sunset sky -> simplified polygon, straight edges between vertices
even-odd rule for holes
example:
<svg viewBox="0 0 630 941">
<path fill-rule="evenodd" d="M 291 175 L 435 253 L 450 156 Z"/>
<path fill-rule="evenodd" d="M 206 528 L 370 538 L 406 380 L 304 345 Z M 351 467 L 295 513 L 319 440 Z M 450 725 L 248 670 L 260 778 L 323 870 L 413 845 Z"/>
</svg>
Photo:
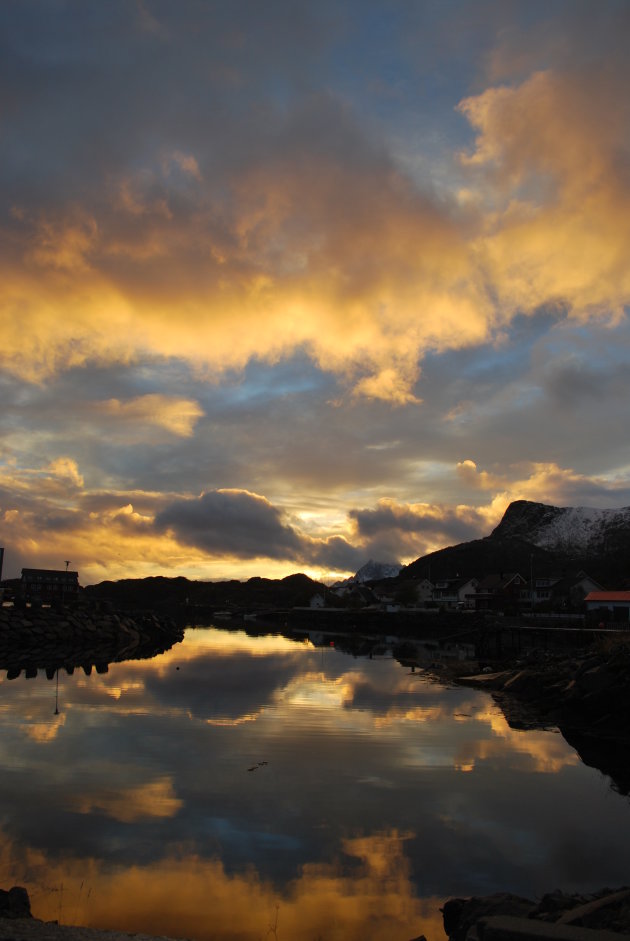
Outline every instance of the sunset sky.
<svg viewBox="0 0 630 941">
<path fill-rule="evenodd" d="M 348 575 L 370 558 L 408 562 L 436 548 L 489 534 L 511 500 L 523 498 L 566 506 L 620 507 L 630 504 L 629 400 L 630 396 L 630 3 L 587 0 L 386 0 L 2 0 L 0 14 L 0 544 L 5 547 L 5 578 L 27 566 L 78 569 L 82 585 L 110 578 L 164 574 L 210 579 L 305 572 L 318 579 Z"/>
</svg>

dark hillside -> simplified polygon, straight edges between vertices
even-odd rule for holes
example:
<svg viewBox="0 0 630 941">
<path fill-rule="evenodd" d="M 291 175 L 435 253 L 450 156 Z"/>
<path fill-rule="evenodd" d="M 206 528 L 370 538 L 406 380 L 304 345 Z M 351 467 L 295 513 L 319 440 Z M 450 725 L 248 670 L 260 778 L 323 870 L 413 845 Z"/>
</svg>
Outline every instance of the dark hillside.
<svg viewBox="0 0 630 941">
<path fill-rule="evenodd" d="M 84 596 L 90 599 L 106 601 L 120 608 L 154 609 L 158 607 L 201 606 L 218 609 L 234 607 L 286 608 L 308 605 L 314 594 L 321 593 L 327 595 L 327 588 L 303 574 L 296 574 L 277 580 L 255 577 L 245 582 L 234 580 L 216 582 L 192 581 L 182 577 L 171 578 L 160 576 L 141 579 L 125 579 L 115 582 L 107 581 L 84 588 Z"/>
<path fill-rule="evenodd" d="M 439 550 L 418 559 L 401 571 L 400 579 L 428 577 L 431 581 L 458 575 L 480 577 L 491 573 L 518 572 L 525 578 L 568 574 L 583 570 L 607 588 L 622 588 L 630 584 L 630 513 L 627 508 L 619 510 L 585 511 L 520 500 L 510 504 L 498 526 L 486 537 Z M 584 517 L 581 528 L 575 523 L 576 515 L 580 521 L 580 512 Z M 596 514 L 592 521 L 589 514 Z"/>
</svg>

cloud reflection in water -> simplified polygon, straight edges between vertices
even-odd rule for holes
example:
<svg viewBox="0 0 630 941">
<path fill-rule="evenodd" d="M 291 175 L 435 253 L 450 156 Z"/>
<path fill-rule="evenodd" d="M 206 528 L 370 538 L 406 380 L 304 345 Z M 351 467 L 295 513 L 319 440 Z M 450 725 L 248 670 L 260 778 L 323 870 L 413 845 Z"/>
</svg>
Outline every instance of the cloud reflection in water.
<svg viewBox="0 0 630 941">
<path fill-rule="evenodd" d="M 290 640 L 208 630 L 188 630 L 185 641 L 157 659 L 113 664 L 105 675 L 60 677 L 60 716 L 53 716 L 54 688 L 45 678 L 1 682 L 0 799 L 6 809 L 2 854 L 4 880 L 28 885 L 37 917 L 59 917 L 59 885 L 64 884 L 63 920 L 204 939 L 240 931 L 244 939 L 264 936 L 278 912 L 278 937 L 321 936 L 325 938 L 442 936 L 437 901 L 448 896 L 508 889 L 532 895 L 555 887 L 584 889 L 622 882 L 630 858 L 624 834 L 629 805 L 616 798 L 598 773 L 584 767 L 559 734 L 512 731 L 486 694 L 468 689 L 443 689 L 391 660 L 364 660 Z M 590 860 L 600 861 L 595 875 Z"/>
</svg>

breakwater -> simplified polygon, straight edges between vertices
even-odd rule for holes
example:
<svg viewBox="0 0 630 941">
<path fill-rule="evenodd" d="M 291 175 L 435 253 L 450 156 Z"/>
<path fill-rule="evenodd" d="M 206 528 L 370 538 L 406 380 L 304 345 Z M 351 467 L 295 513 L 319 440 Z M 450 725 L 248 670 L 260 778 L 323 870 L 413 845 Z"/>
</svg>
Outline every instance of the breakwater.
<svg viewBox="0 0 630 941">
<path fill-rule="evenodd" d="M 128 613 L 81 606 L 58 609 L 2 606 L 0 610 L 0 670 L 6 670 L 8 679 L 17 678 L 23 671 L 27 677 L 36 675 L 38 670 L 44 670 L 51 679 L 57 670 L 62 668 L 71 674 L 75 668 L 83 668 L 88 675 L 94 667 L 99 672 L 106 672 L 109 663 L 130 659 L 143 659 L 161 653 L 183 639 L 184 630 L 170 620 L 161 618 L 155 614 Z"/>
</svg>

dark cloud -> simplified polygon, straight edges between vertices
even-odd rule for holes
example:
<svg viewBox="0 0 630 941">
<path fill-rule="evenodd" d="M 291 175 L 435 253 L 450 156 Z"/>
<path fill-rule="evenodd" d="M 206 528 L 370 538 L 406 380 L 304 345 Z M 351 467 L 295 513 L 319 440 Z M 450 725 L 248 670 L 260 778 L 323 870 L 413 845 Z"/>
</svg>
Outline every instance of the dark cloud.
<svg viewBox="0 0 630 941">
<path fill-rule="evenodd" d="M 192 716 L 203 721 L 228 719 L 236 720 L 253 716 L 272 704 L 274 693 L 288 684 L 298 672 L 298 660 L 288 651 L 283 655 L 270 654 L 264 657 L 248 656 L 218 656 L 216 652 L 200 656 L 189 662 L 183 662 L 179 671 L 171 671 L 166 677 L 158 677 L 153 673 L 148 672 L 145 681 L 146 690 L 156 702 L 160 702 L 167 708 L 183 709 Z M 212 685 L 207 684 L 209 675 L 213 676 Z"/>
<path fill-rule="evenodd" d="M 420 548 L 423 544 L 439 542 L 445 545 L 477 538 L 485 533 L 481 530 L 486 525 L 481 518 L 475 518 L 474 513 L 466 519 L 459 517 L 455 510 L 438 506 L 408 505 L 400 505 L 383 501 L 374 509 L 351 509 L 348 515 L 355 521 L 360 538 L 376 543 L 386 537 L 393 543 L 406 544 L 407 548 L 415 544 Z"/>
<path fill-rule="evenodd" d="M 302 533 L 283 519 L 283 514 L 265 498 L 245 491 L 223 490 L 207 492 L 196 498 L 174 500 L 155 516 L 155 527 L 158 532 L 170 531 L 184 544 L 193 545 L 211 554 L 228 554 L 240 558 L 266 558 L 299 561 L 345 569 L 361 563 L 365 555 L 338 536 L 325 539 L 314 539 Z"/>
<path fill-rule="evenodd" d="M 197 498 L 176 500 L 156 515 L 155 526 L 159 531 L 170 530 L 183 542 L 197 546 L 211 553 L 221 552 L 229 553 L 241 558 L 261 556 L 285 559 L 299 555 L 301 540 L 296 531 L 282 521 L 281 513 L 264 498 L 244 491 L 210 491 Z"/>
</svg>

